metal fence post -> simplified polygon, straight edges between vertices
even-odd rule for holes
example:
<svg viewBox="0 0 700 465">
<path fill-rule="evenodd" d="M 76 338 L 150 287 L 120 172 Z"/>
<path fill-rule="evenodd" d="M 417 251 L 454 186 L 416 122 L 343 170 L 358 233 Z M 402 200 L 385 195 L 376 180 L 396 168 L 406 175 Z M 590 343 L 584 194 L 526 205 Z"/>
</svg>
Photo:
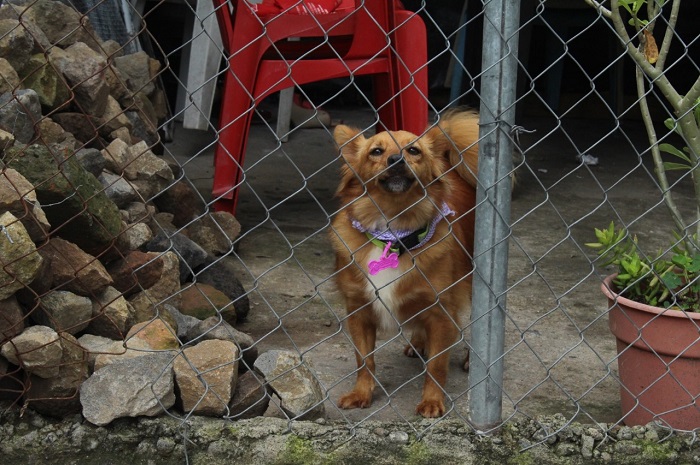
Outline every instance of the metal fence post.
<svg viewBox="0 0 700 465">
<path fill-rule="evenodd" d="M 485 2 L 483 36 L 480 115 L 481 119 L 476 219 L 471 338 L 470 369 L 470 415 L 472 423 L 478 430 L 487 431 L 501 424 L 504 338 L 505 334 L 505 292 L 507 284 L 508 238 L 510 231 L 510 207 L 513 143 L 509 130 L 514 125 L 517 72 L 517 53 L 520 0 L 493 0 Z"/>
</svg>

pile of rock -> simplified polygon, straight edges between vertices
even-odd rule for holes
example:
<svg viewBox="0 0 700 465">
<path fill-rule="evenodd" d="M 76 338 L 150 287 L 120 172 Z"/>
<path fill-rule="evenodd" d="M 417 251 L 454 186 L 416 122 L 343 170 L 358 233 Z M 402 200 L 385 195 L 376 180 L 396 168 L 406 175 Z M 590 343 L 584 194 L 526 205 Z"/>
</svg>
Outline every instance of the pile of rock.
<svg viewBox="0 0 700 465">
<path fill-rule="evenodd" d="M 24 6 L 4 4 L 0 9 L 0 396 L 54 417 L 80 412 L 92 423 L 103 425 L 118 417 L 161 414 L 173 406 L 192 414 L 246 416 L 261 415 L 267 408 L 271 388 L 280 396 L 283 409 L 293 416 L 322 414 L 322 395 L 316 379 L 296 355 L 283 353 L 267 354 L 257 374 L 249 369 L 258 364 L 255 341 L 233 327 L 248 314 L 247 296 L 226 257 L 241 229 L 233 215 L 208 211 L 206 203 L 179 172 L 179 167 L 154 154 L 151 149 L 158 142 L 157 123 L 163 116 L 164 96 L 153 83 L 161 65 L 142 52 L 124 56 L 118 43 L 99 39 L 85 16 L 58 1 L 40 0 Z"/>
</svg>

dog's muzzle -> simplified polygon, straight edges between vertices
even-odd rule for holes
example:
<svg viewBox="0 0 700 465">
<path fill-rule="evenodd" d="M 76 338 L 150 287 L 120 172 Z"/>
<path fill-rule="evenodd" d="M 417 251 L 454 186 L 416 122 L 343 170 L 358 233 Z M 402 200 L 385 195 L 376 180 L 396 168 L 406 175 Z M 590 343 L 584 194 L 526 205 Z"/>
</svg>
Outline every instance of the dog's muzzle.
<svg viewBox="0 0 700 465">
<path fill-rule="evenodd" d="M 394 154 L 387 158 L 387 168 L 383 176 L 379 179 L 379 183 L 386 191 L 394 193 L 403 193 L 410 189 L 415 181 L 412 171 L 408 168 L 402 155 L 398 154 Z"/>
</svg>

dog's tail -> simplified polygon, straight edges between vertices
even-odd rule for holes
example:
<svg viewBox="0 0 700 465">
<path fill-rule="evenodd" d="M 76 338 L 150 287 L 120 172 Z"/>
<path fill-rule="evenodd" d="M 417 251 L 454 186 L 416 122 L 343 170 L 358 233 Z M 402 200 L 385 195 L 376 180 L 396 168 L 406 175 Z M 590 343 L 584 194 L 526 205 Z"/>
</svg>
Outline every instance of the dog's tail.
<svg viewBox="0 0 700 465">
<path fill-rule="evenodd" d="M 435 149 L 445 154 L 450 165 L 454 167 L 458 174 L 475 189 L 477 184 L 478 158 L 479 116 L 476 111 L 466 110 L 451 110 L 441 116 L 438 122 L 428 130 L 427 135 L 432 139 Z"/>
</svg>

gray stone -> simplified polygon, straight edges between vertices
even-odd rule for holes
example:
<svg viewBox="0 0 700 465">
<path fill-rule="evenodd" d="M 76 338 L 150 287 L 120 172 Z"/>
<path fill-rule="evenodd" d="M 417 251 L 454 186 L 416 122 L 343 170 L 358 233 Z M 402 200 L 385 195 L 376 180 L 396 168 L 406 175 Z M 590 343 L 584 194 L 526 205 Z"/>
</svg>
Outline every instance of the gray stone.
<svg viewBox="0 0 700 465">
<path fill-rule="evenodd" d="M 237 321 L 244 321 L 248 316 L 250 309 L 250 303 L 245 289 L 236 276 L 237 272 L 231 261 L 226 258 L 212 259 L 210 256 L 205 263 L 200 266 L 196 274 L 196 282 L 207 284 L 211 285 L 228 296 L 234 304 L 236 311 Z"/>
<path fill-rule="evenodd" d="M 133 92 L 130 91 L 127 84 L 127 78 L 117 67 L 112 64 L 113 59 L 109 59 L 109 64 L 105 72 L 105 79 L 110 88 L 110 95 L 117 100 L 120 105 L 125 108 L 133 104 Z"/>
<path fill-rule="evenodd" d="M 33 409 L 45 415 L 60 417 L 80 412 L 80 406 L 78 392 L 81 385 L 88 377 L 88 364 L 86 351 L 80 345 L 73 336 L 65 333 L 60 333 L 62 354 L 58 376 L 51 378 L 42 378 L 35 375 L 30 375 L 27 392 L 24 397 L 28 405 Z"/>
<path fill-rule="evenodd" d="M 110 133 L 106 138 L 108 141 L 112 141 L 118 139 L 130 144 L 134 142 L 130 132 L 126 127 L 122 127 Z"/>
<path fill-rule="evenodd" d="M 4 150 L 13 146 L 15 141 L 14 135 L 0 128 L 0 156 Z"/>
<path fill-rule="evenodd" d="M 34 48 L 34 40 L 31 34 L 18 19 L 0 19 L 0 55 L 8 61 L 16 71 L 20 71 L 25 67 Z"/>
<path fill-rule="evenodd" d="M 98 45 L 95 39 L 97 35 L 88 18 L 73 8 L 58 1 L 44 0 L 39 0 L 36 2 L 32 2 L 23 13 L 22 20 L 30 27 L 33 34 L 37 30 L 41 31 L 49 44 L 65 48 L 79 41 L 88 43 L 96 50 Z"/>
<path fill-rule="evenodd" d="M 134 202 L 126 206 L 125 210 L 128 214 L 128 223 L 149 222 L 152 216 L 155 212 L 155 208 L 151 205 L 147 205 L 146 203 L 140 201 L 138 202 Z"/>
<path fill-rule="evenodd" d="M 116 99 L 109 94 L 105 110 L 101 117 L 99 131 L 103 137 L 108 137 L 113 132 L 121 128 L 125 128 L 130 131 L 132 128 L 132 124 L 129 118 L 125 115 L 123 110 Z"/>
<path fill-rule="evenodd" d="M 19 335 L 13 338 L 0 348 L 0 354 L 13 364 L 24 368 L 27 372 L 43 378 L 50 378 L 58 376 L 60 369 L 60 363 L 63 355 L 63 351 L 58 333 L 49 327 L 43 326 L 30 326 Z"/>
<path fill-rule="evenodd" d="M 258 375 L 253 371 L 249 371 L 240 375 L 234 395 L 229 405 L 231 417 L 237 420 L 242 419 L 252 418 L 263 415 L 269 406 L 270 398 L 270 394 L 267 389 L 264 379 L 260 379 Z"/>
<path fill-rule="evenodd" d="M 92 303 L 92 321 L 90 321 L 87 331 L 92 334 L 113 339 L 124 339 L 133 322 L 133 308 L 126 300 L 118 290 L 112 287 L 108 287 L 105 291 L 95 297 Z"/>
<path fill-rule="evenodd" d="M 126 79 L 127 86 L 132 93 L 141 92 L 150 95 L 155 89 L 151 67 L 151 63 L 152 59 L 144 52 L 139 52 L 132 54 L 119 57 L 115 57 L 113 61 L 114 65 Z"/>
<path fill-rule="evenodd" d="M 117 361 L 98 370 L 83 383 L 80 392 L 80 399 L 83 410 L 83 415 L 89 422 L 100 426 L 108 424 L 115 419 L 124 417 L 157 416 L 175 404 L 173 373 L 170 354 L 149 354 L 141 357 Z"/>
<path fill-rule="evenodd" d="M 72 335 L 76 334 L 87 327 L 92 317 L 92 304 L 89 298 L 78 295 L 68 291 L 53 290 L 39 298 L 39 308 L 35 309 L 31 314 L 31 318 L 37 323 L 51 328 L 58 332 L 65 332 Z"/>
<path fill-rule="evenodd" d="M 23 288 L 31 283 L 40 271 L 43 259 L 36 250 L 35 245 L 22 223 L 11 212 L 5 212 L 0 217 L 0 262 L 2 266 L 0 270 L 0 301 L 8 298 L 18 290 Z"/>
<path fill-rule="evenodd" d="M 583 435 L 581 441 L 581 453 L 583 457 L 589 459 L 593 457 L 593 452 L 595 441 L 593 437 L 588 435 Z"/>
<path fill-rule="evenodd" d="M 145 249 L 154 252 L 160 252 L 170 250 L 174 250 L 181 259 L 179 267 L 179 276 L 180 282 L 187 282 L 192 274 L 192 270 L 194 270 L 205 263 L 207 259 L 207 252 L 186 236 L 180 233 L 170 234 L 163 232 L 159 232 L 152 241 L 145 245 Z"/>
<path fill-rule="evenodd" d="M 563 457 L 567 457 L 572 456 L 578 454 L 579 450 L 576 444 L 565 442 L 557 444 L 555 452 L 557 456 Z"/>
<path fill-rule="evenodd" d="M 83 42 L 76 42 L 64 50 L 55 48 L 50 51 L 49 60 L 61 72 L 72 89 L 78 106 L 81 112 L 100 118 L 105 112 L 110 91 L 109 87 L 104 77 L 104 73 L 107 66 L 106 59 Z"/>
<path fill-rule="evenodd" d="M 109 348 L 109 349 L 94 355 L 94 359 L 92 363 L 93 371 L 97 371 L 106 366 L 118 361 L 136 358 L 151 354 L 155 352 L 151 346 L 147 342 L 142 339 L 133 338 L 127 341 L 115 341 Z"/>
<path fill-rule="evenodd" d="M 642 447 L 638 444 L 635 443 L 630 440 L 621 440 L 615 444 L 615 451 L 620 454 L 628 456 L 631 455 L 636 455 L 642 453 Z"/>
<path fill-rule="evenodd" d="M 20 303 L 26 308 L 34 308 L 37 304 L 37 297 L 49 292 L 53 286 L 53 278 L 50 260 L 43 259 L 36 276 L 32 282 L 27 286 L 17 291 L 15 295 Z"/>
<path fill-rule="evenodd" d="M 189 332 L 198 325 L 202 321 L 194 317 L 182 314 L 178 309 L 171 305 L 166 304 L 164 307 L 165 311 L 169 313 L 171 317 L 175 322 L 177 327 L 176 334 L 179 340 L 190 341 L 188 336 L 193 333 Z"/>
<path fill-rule="evenodd" d="M 0 95 L 0 128 L 10 133 L 12 133 L 17 141 L 26 144 L 31 143 L 35 138 L 34 124 L 41 119 L 41 108 L 39 97 L 35 91 L 30 89 L 18 90 L 12 94 L 8 93 Z"/>
<path fill-rule="evenodd" d="M 242 368 L 251 368 L 258 356 L 258 350 L 252 337 L 236 329 L 225 321 L 217 317 L 209 317 L 192 325 L 186 334 L 185 339 L 189 341 L 213 339 L 233 341 L 242 351 L 243 364 Z"/>
<path fill-rule="evenodd" d="M 273 350 L 261 354 L 255 362 L 255 369 L 264 376 L 267 383 L 280 399 L 282 410 L 293 419 L 313 419 L 325 416 L 324 395 L 320 383 L 308 365 L 308 361 L 302 361 L 298 354 L 289 351 Z"/>
<path fill-rule="evenodd" d="M 154 238 L 151 230 L 146 223 L 135 223 L 124 226 L 123 230 L 117 239 L 117 248 L 124 253 L 135 251 L 141 248 Z"/>
<path fill-rule="evenodd" d="M 14 169 L 10 168 L 6 168 L 0 172 L 0 211 L 9 211 L 19 218 L 34 242 L 41 242 L 45 240 L 50 229 L 50 225 L 37 199 L 34 187 L 27 179 Z"/>
<path fill-rule="evenodd" d="M 98 178 L 106 166 L 106 161 L 100 151 L 92 148 L 83 148 L 74 153 L 77 160 L 84 169 Z"/>
<path fill-rule="evenodd" d="M 631 427 L 627 426 L 622 426 L 619 430 L 617 434 L 618 439 L 623 440 L 629 440 L 633 439 L 635 435 L 634 431 Z"/>
<path fill-rule="evenodd" d="M 50 63 L 48 58 L 42 53 L 32 55 L 24 68 L 24 78 L 22 82 L 23 87 L 34 90 L 37 94 L 40 102 L 43 107 L 50 112 L 58 110 L 66 106 L 70 103 L 72 95 L 70 89 L 61 75 Z"/>
<path fill-rule="evenodd" d="M 25 320 L 24 314 L 21 307 L 14 296 L 11 296 L 3 300 L 0 300 L 0 346 L 8 340 L 22 333 L 25 327 L 24 318 Z"/>
<path fill-rule="evenodd" d="M 157 313 L 166 312 L 160 308 L 155 306 L 156 303 L 168 304 L 178 307 L 181 299 L 179 293 L 180 289 L 179 268 L 179 260 L 177 256 L 173 251 L 162 253 L 161 258 L 163 265 L 162 272 L 158 281 L 147 289 L 132 296 L 129 301 L 134 308 L 135 319 L 135 323 L 147 321 L 155 317 Z"/>
<path fill-rule="evenodd" d="M 189 237 L 200 245 L 210 256 L 218 256 L 228 254 L 233 251 L 233 241 L 237 238 L 240 233 L 241 229 L 240 223 L 228 212 L 214 212 L 204 215 L 187 228 Z"/>
<path fill-rule="evenodd" d="M 211 416 L 220 416 L 226 413 L 228 404 L 231 400 L 237 382 L 238 374 L 239 355 L 237 346 L 231 342 L 218 340 L 205 340 L 194 346 L 185 348 L 174 362 L 175 379 L 183 412 Z"/>
<path fill-rule="evenodd" d="M 106 169 L 114 173 L 121 174 L 127 163 L 129 145 L 121 139 L 115 139 L 106 147 L 101 151 L 106 161 Z"/>
<path fill-rule="evenodd" d="M 41 141 L 47 146 L 52 153 L 57 154 L 61 154 L 60 158 L 64 158 L 64 155 L 69 155 L 74 153 L 78 149 L 84 144 L 78 142 L 72 133 L 68 132 L 59 124 L 49 117 L 43 117 L 36 125 L 36 129 Z"/>
<path fill-rule="evenodd" d="M 128 148 L 126 156 L 127 158 L 123 171 L 125 178 L 132 182 L 144 200 L 149 200 L 159 193 L 167 188 L 174 180 L 174 176 L 168 164 L 161 158 L 157 156 L 149 149 L 147 144 L 143 141 Z"/>
<path fill-rule="evenodd" d="M 111 339 L 101 336 L 90 334 L 84 334 L 77 339 L 78 343 L 86 350 L 88 365 L 90 372 L 94 371 L 95 359 L 99 354 L 121 355 L 126 352 L 123 341 Z"/>
<path fill-rule="evenodd" d="M 143 141 L 148 147 L 153 147 L 160 142 L 157 130 L 157 126 L 151 122 L 148 117 L 144 116 L 145 111 L 143 109 L 150 105 L 150 101 L 146 98 L 141 99 L 137 98 L 133 103 L 139 107 L 139 111 L 128 111 L 124 113 L 129 119 L 133 128 L 131 132 L 134 140 Z"/>
<path fill-rule="evenodd" d="M 104 191 L 109 198 L 119 207 L 122 207 L 140 199 L 139 194 L 131 183 L 121 176 L 105 171 L 98 176 L 98 179 L 104 187 Z"/>
<path fill-rule="evenodd" d="M 390 442 L 400 444 L 406 444 L 408 443 L 410 438 L 408 434 L 404 431 L 394 431 L 390 433 L 389 434 L 388 438 Z"/>
<path fill-rule="evenodd" d="M 8 92 L 11 93 L 19 87 L 20 83 L 20 79 L 16 71 L 12 65 L 4 58 L 0 58 L 0 95 Z"/>
</svg>

